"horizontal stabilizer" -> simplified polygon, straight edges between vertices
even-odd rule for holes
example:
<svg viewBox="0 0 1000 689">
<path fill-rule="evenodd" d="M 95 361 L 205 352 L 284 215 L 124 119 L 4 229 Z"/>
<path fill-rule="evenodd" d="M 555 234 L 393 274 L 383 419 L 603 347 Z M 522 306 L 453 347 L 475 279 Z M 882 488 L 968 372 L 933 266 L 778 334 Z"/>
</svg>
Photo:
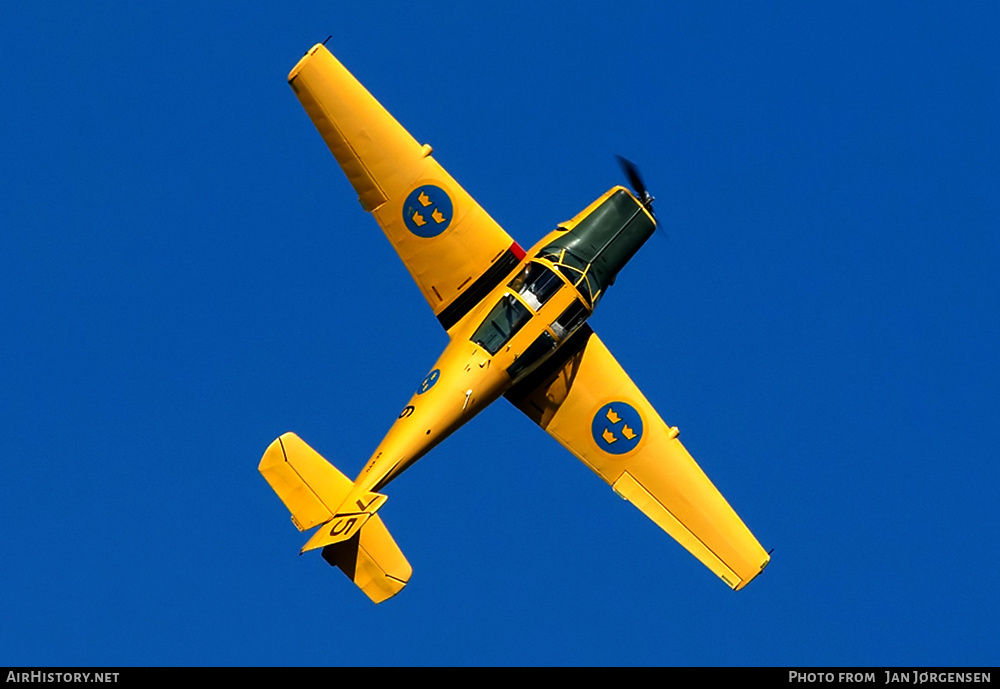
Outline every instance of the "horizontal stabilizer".
<svg viewBox="0 0 1000 689">
<path fill-rule="evenodd" d="M 270 444 L 260 462 L 259 470 L 292 514 L 292 521 L 301 532 L 333 519 L 339 506 L 350 492 L 353 482 L 345 476 L 294 433 L 285 433 Z"/>
<path fill-rule="evenodd" d="M 349 540 L 324 547 L 321 555 L 332 565 L 339 568 L 375 603 L 379 603 L 399 593 L 407 583 L 412 573 L 412 568 L 389 533 L 378 515 L 372 515 L 362 530 Z"/>
</svg>

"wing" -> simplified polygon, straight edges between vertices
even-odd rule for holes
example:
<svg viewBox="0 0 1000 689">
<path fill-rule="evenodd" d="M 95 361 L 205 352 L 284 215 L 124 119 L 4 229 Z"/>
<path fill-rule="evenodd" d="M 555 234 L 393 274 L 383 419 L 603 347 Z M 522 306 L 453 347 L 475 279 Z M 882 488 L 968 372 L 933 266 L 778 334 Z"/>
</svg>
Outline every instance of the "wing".
<svg viewBox="0 0 1000 689">
<path fill-rule="evenodd" d="M 373 214 L 446 331 L 459 320 L 518 264 L 525 252 L 431 156 L 431 146 L 419 144 L 322 45 L 315 45 L 289 73 L 289 83 L 357 193 L 363 208 Z"/>
<path fill-rule="evenodd" d="M 678 429 L 668 427 L 589 326 L 583 326 L 544 367 L 513 387 L 506 395 L 509 400 L 614 488 L 619 495 L 630 501 L 733 588 L 739 590 L 764 569 L 770 557 L 678 440 Z"/>
</svg>

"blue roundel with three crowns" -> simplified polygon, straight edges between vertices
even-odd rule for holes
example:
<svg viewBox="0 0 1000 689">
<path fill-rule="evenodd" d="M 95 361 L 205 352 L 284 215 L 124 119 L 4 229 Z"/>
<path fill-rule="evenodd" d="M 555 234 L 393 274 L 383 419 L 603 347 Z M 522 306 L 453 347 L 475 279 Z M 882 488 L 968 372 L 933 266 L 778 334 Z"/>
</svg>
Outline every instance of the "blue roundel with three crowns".
<svg viewBox="0 0 1000 689">
<path fill-rule="evenodd" d="M 454 209 L 452 201 L 446 192 L 438 186 L 427 184 L 418 187 L 411 191 L 404 201 L 402 214 L 405 225 L 410 232 L 417 236 L 425 238 L 432 238 L 444 232 L 451 224 Z"/>
<path fill-rule="evenodd" d="M 617 455 L 625 454 L 636 448 L 641 440 L 644 428 L 642 417 L 634 407 L 622 401 L 615 401 L 604 405 L 597 411 L 592 421 L 592 436 L 598 448 L 607 453 Z"/>
<path fill-rule="evenodd" d="M 417 394 L 420 395 L 425 393 L 431 389 L 436 383 L 440 376 L 440 369 L 434 369 L 428 374 L 417 389 Z"/>
</svg>

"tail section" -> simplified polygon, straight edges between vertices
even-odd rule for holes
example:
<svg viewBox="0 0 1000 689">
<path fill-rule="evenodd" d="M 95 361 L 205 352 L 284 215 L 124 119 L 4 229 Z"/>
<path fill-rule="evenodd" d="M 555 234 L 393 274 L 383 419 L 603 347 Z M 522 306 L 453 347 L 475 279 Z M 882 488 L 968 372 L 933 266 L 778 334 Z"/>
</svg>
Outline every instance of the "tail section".
<svg viewBox="0 0 1000 689">
<path fill-rule="evenodd" d="M 369 492 L 352 495 L 353 483 L 294 433 L 285 433 L 267 448 L 258 469 L 290 511 L 293 523 L 301 531 L 323 524 L 300 552 L 322 547 L 324 559 L 340 569 L 376 603 L 380 602 L 398 593 L 408 582 L 412 569 L 379 517 L 375 513 L 387 499 L 385 495 Z"/>
<path fill-rule="evenodd" d="M 365 527 L 348 540 L 323 547 L 322 557 L 330 564 L 339 568 L 375 603 L 379 603 L 399 593 L 407 583 L 413 570 L 377 514 L 366 522 Z"/>
<path fill-rule="evenodd" d="M 294 433 L 286 433 L 271 443 L 260 462 L 259 470 L 290 511 L 293 523 L 302 532 L 333 519 L 339 506 L 348 495 L 353 483 Z"/>
<path fill-rule="evenodd" d="M 371 492 L 366 492 L 356 498 L 348 493 L 347 498 L 330 521 L 317 531 L 301 550 L 300 554 L 314 549 L 347 541 L 359 533 L 362 528 L 388 498 L 384 495 Z"/>
</svg>

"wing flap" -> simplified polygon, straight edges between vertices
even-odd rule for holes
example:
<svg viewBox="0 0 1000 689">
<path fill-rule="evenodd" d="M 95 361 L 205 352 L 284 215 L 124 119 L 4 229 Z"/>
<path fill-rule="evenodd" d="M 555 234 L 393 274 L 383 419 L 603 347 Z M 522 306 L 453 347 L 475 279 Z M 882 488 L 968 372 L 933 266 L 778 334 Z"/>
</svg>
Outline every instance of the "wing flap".
<svg viewBox="0 0 1000 689">
<path fill-rule="evenodd" d="M 760 573 L 770 558 L 725 499 L 678 440 L 678 430 L 667 425 L 596 335 L 588 327 L 563 346 L 568 349 L 543 375 L 527 383 L 531 388 L 514 389 L 507 398 L 591 469 L 675 539 L 732 588 L 739 589 Z"/>
</svg>

